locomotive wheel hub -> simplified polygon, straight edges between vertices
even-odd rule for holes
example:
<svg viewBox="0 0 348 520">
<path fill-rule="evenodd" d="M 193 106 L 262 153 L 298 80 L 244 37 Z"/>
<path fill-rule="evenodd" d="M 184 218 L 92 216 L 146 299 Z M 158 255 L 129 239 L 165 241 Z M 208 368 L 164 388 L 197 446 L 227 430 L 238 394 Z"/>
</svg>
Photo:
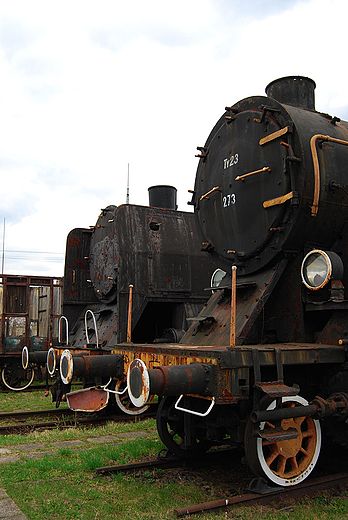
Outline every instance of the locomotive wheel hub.
<svg viewBox="0 0 348 520">
<path fill-rule="evenodd" d="M 300 425 L 296 423 L 294 419 L 285 419 L 281 421 L 281 426 L 283 430 L 287 430 L 290 428 L 294 428 L 298 431 L 299 435 L 297 438 L 289 440 L 279 441 L 275 443 L 281 455 L 286 458 L 296 457 L 296 455 L 300 450 L 302 442 Z"/>
</svg>

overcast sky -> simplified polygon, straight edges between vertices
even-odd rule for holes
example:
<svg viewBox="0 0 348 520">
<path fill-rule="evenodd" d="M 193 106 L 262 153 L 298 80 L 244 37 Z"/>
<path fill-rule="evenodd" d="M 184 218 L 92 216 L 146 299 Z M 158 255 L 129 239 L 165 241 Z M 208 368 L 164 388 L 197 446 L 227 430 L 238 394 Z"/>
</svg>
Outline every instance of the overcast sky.
<svg viewBox="0 0 348 520">
<path fill-rule="evenodd" d="M 346 0 L 155 0 L 59 0 L 5 0 L 0 3 L 0 165 L 1 177 L 0 226 L 1 248 L 5 244 L 4 273 L 62 276 L 66 236 L 72 228 L 94 226 L 101 208 L 111 204 L 119 205 L 126 202 L 127 164 L 130 168 L 130 203 L 144 205 L 148 203 L 148 187 L 157 184 L 171 184 L 177 187 L 179 209 L 190 212 L 188 190 L 193 188 L 197 164 L 196 147 L 203 146 L 212 127 L 224 112 L 224 107 L 252 95 L 264 95 L 265 86 L 275 78 L 290 75 L 310 76 L 316 83 L 316 109 L 348 120 L 347 71 L 345 57 L 348 4 Z"/>
</svg>

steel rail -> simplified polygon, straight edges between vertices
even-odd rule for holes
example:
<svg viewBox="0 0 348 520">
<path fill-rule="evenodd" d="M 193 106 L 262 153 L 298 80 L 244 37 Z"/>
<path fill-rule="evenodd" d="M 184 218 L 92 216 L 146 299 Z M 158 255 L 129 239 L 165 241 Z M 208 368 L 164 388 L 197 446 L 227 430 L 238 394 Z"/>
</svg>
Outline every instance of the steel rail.
<svg viewBox="0 0 348 520">
<path fill-rule="evenodd" d="M 283 502 L 285 500 L 316 495 L 331 488 L 336 488 L 342 486 L 347 486 L 348 482 L 348 472 L 345 472 L 313 479 L 309 479 L 302 483 L 295 486 L 283 488 L 267 493 L 262 494 L 251 492 L 214 501 L 179 508 L 174 510 L 177 517 L 180 517 L 209 510 L 219 509 L 234 506 L 248 506 L 258 504 L 269 504 L 275 501 Z"/>
<path fill-rule="evenodd" d="M 102 474 L 121 473 L 131 471 L 145 469 L 165 468 L 167 469 L 181 467 L 185 467 L 185 469 L 197 469 L 202 467 L 215 466 L 226 462 L 226 457 L 235 455 L 238 451 L 232 448 L 231 448 L 205 453 L 203 458 L 192 458 L 185 459 L 180 457 L 170 456 L 159 456 L 155 459 L 149 459 L 141 461 L 118 465 L 107 466 L 103 467 L 95 468 L 95 473 Z"/>
<path fill-rule="evenodd" d="M 86 426 L 100 424 L 104 424 L 109 421 L 120 422 L 137 422 L 137 421 L 155 417 L 156 414 L 152 413 L 145 413 L 143 414 L 134 416 L 132 415 L 107 415 L 105 414 L 93 417 L 87 417 L 84 413 L 84 417 L 78 416 L 69 418 L 63 423 L 58 417 L 56 421 L 41 422 L 31 423 L 11 424 L 0 426 L 0 435 L 19 434 L 24 434 L 37 429 L 53 429 L 58 427 L 61 428 L 68 428 L 72 426 Z M 74 415 L 75 412 L 71 411 Z"/>
<path fill-rule="evenodd" d="M 53 416 L 70 415 L 74 414 L 74 411 L 67 408 L 56 408 L 52 409 L 38 410 L 30 411 L 26 411 L 4 412 L 0 412 L 0 420 L 5 419 L 23 419 L 37 416 L 46 417 Z"/>
</svg>

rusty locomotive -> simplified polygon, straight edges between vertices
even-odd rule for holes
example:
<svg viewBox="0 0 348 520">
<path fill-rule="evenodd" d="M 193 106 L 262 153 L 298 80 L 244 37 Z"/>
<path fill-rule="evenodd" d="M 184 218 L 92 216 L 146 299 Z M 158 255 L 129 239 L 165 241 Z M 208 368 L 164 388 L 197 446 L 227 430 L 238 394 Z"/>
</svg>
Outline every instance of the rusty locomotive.
<svg viewBox="0 0 348 520">
<path fill-rule="evenodd" d="M 193 212 L 178 211 L 176 202 L 177 188 L 162 185 L 149 187 L 149 206 L 126 204 L 118 206 L 110 205 L 102 210 L 94 227 L 73 229 L 68 235 L 65 262 L 63 304 L 63 314 L 60 321 L 58 342 L 49 350 L 47 357 L 47 373 L 55 377 L 61 352 L 67 347 L 76 358 L 74 375 L 82 379 L 85 387 L 104 384 L 109 381 L 108 371 L 115 369 L 113 363 L 109 366 L 109 358 L 98 354 L 108 353 L 115 344 L 132 340 L 140 343 L 167 342 L 178 342 L 188 327 L 189 320 L 196 316 L 210 296 L 204 288 L 209 287 L 214 264 L 200 249 Z M 146 408 L 133 406 L 128 396 L 124 381 L 112 381 L 108 387 L 112 404 L 127 414 L 141 413 Z M 72 375 L 68 378 L 59 378 L 50 388 L 57 407 L 70 389 Z M 37 362 L 37 357 L 25 350 L 23 354 L 23 366 Z"/>
<path fill-rule="evenodd" d="M 182 457 L 196 456 L 214 445 L 230 444 L 244 447 L 247 461 L 254 474 L 281 486 L 290 486 L 302 482 L 314 468 L 321 450 L 322 432 L 346 448 L 348 441 L 348 270 L 343 268 L 348 265 L 348 123 L 315 110 L 314 101 L 315 83 L 309 78 L 294 76 L 278 79 L 267 86 L 266 96 L 249 97 L 227 108 L 211 132 L 204 147 L 199 148 L 199 161 L 192 201 L 201 242 L 200 246 L 219 269 L 211 283 L 209 300 L 177 344 L 134 342 L 114 343 L 105 355 L 114 364 L 110 374 L 112 380 L 123 383 L 135 407 L 145 407 L 154 394 L 158 396 L 157 427 L 159 436 L 169 451 Z M 76 409 L 94 409 L 96 394 L 92 388 L 88 394 L 81 392 L 69 394 L 69 405 Z M 67 350 L 61 360 L 61 374 L 64 379 L 81 363 Z M 108 394 L 108 385 L 95 391 Z"/>
</svg>

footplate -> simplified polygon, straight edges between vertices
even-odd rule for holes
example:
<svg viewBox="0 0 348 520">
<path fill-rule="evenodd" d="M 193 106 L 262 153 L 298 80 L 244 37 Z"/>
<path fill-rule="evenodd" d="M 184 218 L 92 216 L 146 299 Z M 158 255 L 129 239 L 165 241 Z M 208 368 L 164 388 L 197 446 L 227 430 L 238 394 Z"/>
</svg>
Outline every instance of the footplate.
<svg viewBox="0 0 348 520">
<path fill-rule="evenodd" d="M 281 381 L 273 381 L 269 382 L 255 382 L 254 388 L 262 392 L 272 398 L 298 395 L 300 389 L 298 385 L 295 384 L 291 387 L 287 386 Z"/>
<path fill-rule="evenodd" d="M 271 443 L 287 440 L 294 439 L 299 436 L 299 432 L 294 428 L 289 428 L 286 430 L 280 427 L 275 427 L 275 428 L 259 430 L 259 429 L 254 430 L 253 435 L 260 438 L 264 441 Z"/>
</svg>

